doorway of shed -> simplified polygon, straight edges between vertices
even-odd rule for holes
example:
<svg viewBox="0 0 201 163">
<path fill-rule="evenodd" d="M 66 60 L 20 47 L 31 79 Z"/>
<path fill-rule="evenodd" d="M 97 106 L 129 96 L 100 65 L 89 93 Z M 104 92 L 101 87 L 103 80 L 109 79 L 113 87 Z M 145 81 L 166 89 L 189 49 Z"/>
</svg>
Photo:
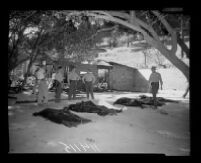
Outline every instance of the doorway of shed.
<svg viewBox="0 0 201 163">
<path fill-rule="evenodd" d="M 109 70 L 107 69 L 98 69 L 98 83 L 104 84 L 105 83 L 106 83 L 108 88 L 109 84 Z"/>
</svg>

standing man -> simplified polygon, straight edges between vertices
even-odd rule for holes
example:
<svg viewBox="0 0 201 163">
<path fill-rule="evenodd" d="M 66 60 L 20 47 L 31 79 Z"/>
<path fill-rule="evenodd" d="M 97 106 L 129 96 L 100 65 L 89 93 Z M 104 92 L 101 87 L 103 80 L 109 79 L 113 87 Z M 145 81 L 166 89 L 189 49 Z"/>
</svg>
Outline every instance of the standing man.
<svg viewBox="0 0 201 163">
<path fill-rule="evenodd" d="M 40 80 L 39 89 L 38 99 L 38 103 L 39 105 L 42 104 L 47 104 L 48 102 L 48 87 L 47 78 L 44 78 Z"/>
<path fill-rule="evenodd" d="M 52 78 L 48 88 L 51 90 L 52 89 L 56 87 L 55 84 L 56 86 L 56 82 L 55 78 L 56 74 L 55 69 L 52 73 Z"/>
<path fill-rule="evenodd" d="M 162 87 L 163 83 L 162 78 L 160 73 L 156 72 L 156 67 L 154 66 L 153 65 L 151 69 L 152 71 L 152 72 L 149 78 L 149 87 L 151 92 L 153 96 L 154 104 L 154 109 L 157 109 L 157 102 L 156 95 L 158 92 L 159 87 L 159 83 L 160 81 L 161 89 L 162 91 Z"/>
<path fill-rule="evenodd" d="M 35 78 L 35 84 L 34 85 L 32 94 L 35 94 L 36 96 L 36 90 L 39 84 L 39 75 L 40 77 L 39 72 L 40 68 L 39 67 L 35 70 L 34 74 Z"/>
<path fill-rule="evenodd" d="M 44 65 L 42 66 L 37 68 L 37 70 L 35 72 L 36 80 L 33 90 L 33 94 L 37 94 L 36 91 L 37 88 L 39 87 L 41 79 L 45 78 L 45 66 Z M 39 88 L 38 91 L 39 93 Z"/>
<path fill-rule="evenodd" d="M 73 98 L 74 100 L 76 96 L 76 92 L 77 82 L 80 78 L 79 75 L 74 71 L 76 70 L 75 67 L 72 67 L 72 71 L 68 74 L 68 82 L 70 85 L 68 97 L 68 98 L 70 101 L 73 94 Z"/>
<path fill-rule="evenodd" d="M 91 98 L 94 99 L 93 90 L 93 84 L 95 83 L 96 79 L 92 72 L 89 71 L 91 70 L 87 69 L 87 73 L 83 76 L 82 80 L 85 85 L 86 89 L 87 97 L 88 100 L 89 98 L 89 92 L 91 94 Z"/>
<path fill-rule="evenodd" d="M 56 85 L 55 96 L 56 98 L 55 102 L 60 102 L 60 99 L 62 91 L 62 83 L 64 78 L 63 75 L 63 71 L 61 65 L 60 68 L 59 66 L 55 76 Z"/>
<path fill-rule="evenodd" d="M 38 85 L 39 83 L 38 90 L 38 98 L 37 102 L 38 100 L 38 105 L 45 103 L 46 105 L 48 102 L 48 86 L 46 78 L 45 66 L 44 66 L 40 68 L 37 73 Z"/>
</svg>

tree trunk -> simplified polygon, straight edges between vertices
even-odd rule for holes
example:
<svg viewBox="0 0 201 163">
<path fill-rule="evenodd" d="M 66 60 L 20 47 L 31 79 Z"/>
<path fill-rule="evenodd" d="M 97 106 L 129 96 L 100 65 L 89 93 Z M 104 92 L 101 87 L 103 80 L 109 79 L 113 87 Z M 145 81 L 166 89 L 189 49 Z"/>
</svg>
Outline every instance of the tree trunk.
<svg viewBox="0 0 201 163">
<path fill-rule="evenodd" d="M 30 70 L 33 62 L 30 58 L 30 62 L 29 62 L 27 70 L 24 76 L 24 79 L 22 84 L 22 88 L 23 88 L 26 82 L 28 75 L 29 73 L 30 75 Z"/>
<path fill-rule="evenodd" d="M 147 55 L 146 51 L 143 51 L 144 57 L 144 66 L 147 67 L 147 56 L 145 55 Z"/>
<path fill-rule="evenodd" d="M 181 50 L 185 52 L 187 57 L 189 58 L 189 49 L 187 45 L 186 46 L 185 41 L 180 38 L 178 34 L 177 36 L 177 41 L 179 45 L 181 48 Z"/>
<path fill-rule="evenodd" d="M 189 67 L 181 60 L 177 57 L 175 53 L 171 53 L 171 52 L 161 47 L 157 46 L 156 46 L 157 48 L 161 53 L 162 54 L 177 68 L 181 71 L 188 81 L 189 83 Z"/>
<path fill-rule="evenodd" d="M 188 85 L 184 94 L 183 93 L 183 97 L 184 99 L 189 92 L 189 85 Z"/>
<path fill-rule="evenodd" d="M 30 70 L 34 61 L 35 61 L 38 55 L 38 49 L 37 47 L 31 55 L 30 61 L 28 65 L 27 72 L 25 74 L 24 80 L 22 85 L 22 89 L 23 88 L 26 82 L 28 75 L 29 73 L 30 75 Z"/>
</svg>

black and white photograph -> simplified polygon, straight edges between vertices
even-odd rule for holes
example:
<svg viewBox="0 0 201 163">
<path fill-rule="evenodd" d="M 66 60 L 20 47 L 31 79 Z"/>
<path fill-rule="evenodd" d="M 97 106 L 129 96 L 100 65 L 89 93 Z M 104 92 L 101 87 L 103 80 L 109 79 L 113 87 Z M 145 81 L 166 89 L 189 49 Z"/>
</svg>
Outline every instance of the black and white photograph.
<svg viewBox="0 0 201 163">
<path fill-rule="evenodd" d="M 166 156 L 191 156 L 190 107 L 190 79 L 189 75 L 190 69 L 190 39 L 191 15 L 185 12 L 183 8 L 178 8 L 126 10 L 9 10 L 8 51 L 8 118 L 9 154 L 27 153 L 86 154 L 114 154 L 160 154 Z"/>
</svg>

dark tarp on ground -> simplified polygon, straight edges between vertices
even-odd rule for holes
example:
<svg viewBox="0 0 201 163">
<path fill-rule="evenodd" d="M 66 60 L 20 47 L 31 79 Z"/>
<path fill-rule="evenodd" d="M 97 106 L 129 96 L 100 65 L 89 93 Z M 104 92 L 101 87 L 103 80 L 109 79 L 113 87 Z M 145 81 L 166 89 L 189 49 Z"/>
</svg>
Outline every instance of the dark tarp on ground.
<svg viewBox="0 0 201 163">
<path fill-rule="evenodd" d="M 65 113 L 63 109 L 61 110 L 54 109 L 50 108 L 47 108 L 39 112 L 33 113 L 33 116 L 40 116 L 44 117 L 44 118 L 56 123 L 66 125 L 64 126 L 71 127 L 75 127 L 80 124 L 85 123 L 91 122 L 91 120 L 80 117 L 79 116 L 74 114 L 69 111 L 65 110 Z"/>
<path fill-rule="evenodd" d="M 115 114 L 119 113 L 123 111 L 121 110 L 110 109 L 102 105 L 97 105 L 92 102 L 93 101 L 89 101 L 83 102 L 84 101 L 74 104 L 69 105 L 68 107 L 64 107 L 64 110 L 70 110 L 78 112 L 96 113 L 101 116 L 110 115 L 117 115 Z"/>
<path fill-rule="evenodd" d="M 91 122 L 91 120 L 80 117 L 77 115 L 73 114 L 70 110 L 78 112 L 96 113 L 101 116 L 110 115 L 115 115 L 118 113 L 122 112 L 122 110 L 120 110 L 108 109 L 107 107 L 98 105 L 95 105 L 93 102 L 89 101 L 83 102 L 83 101 L 78 103 L 69 105 L 68 107 L 65 107 L 61 110 L 54 109 L 50 108 L 47 108 L 39 112 L 33 113 L 33 116 L 41 116 L 53 122 L 60 124 L 62 124 L 68 127 L 75 127 L 80 124 L 82 123 L 86 123 Z"/>
<path fill-rule="evenodd" d="M 116 100 L 113 104 L 119 104 L 127 106 L 137 106 L 143 108 L 146 106 L 144 105 L 154 105 L 153 97 L 149 97 L 144 95 L 140 95 L 142 96 L 139 96 L 139 98 L 133 98 L 123 97 Z M 179 101 L 173 100 L 171 100 L 160 97 L 157 97 L 157 106 L 161 106 L 165 105 L 166 102 L 173 102 L 177 103 Z"/>
</svg>

